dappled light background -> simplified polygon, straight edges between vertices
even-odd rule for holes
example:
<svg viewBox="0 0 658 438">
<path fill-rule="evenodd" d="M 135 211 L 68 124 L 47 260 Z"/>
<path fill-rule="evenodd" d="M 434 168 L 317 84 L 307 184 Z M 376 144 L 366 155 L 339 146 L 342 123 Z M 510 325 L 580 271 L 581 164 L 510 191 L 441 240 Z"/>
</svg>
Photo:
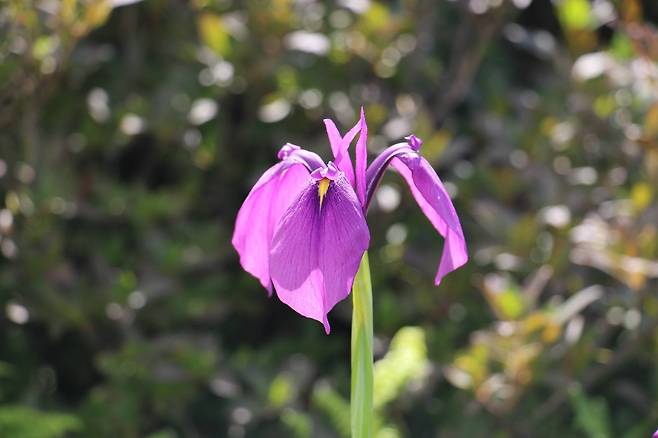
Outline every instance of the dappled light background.
<svg viewBox="0 0 658 438">
<path fill-rule="evenodd" d="M 368 0 L 329 2 L 310 0 L 5 0 L 0 6 L 0 436 L 16 438 L 103 437 L 193 438 L 218 437 L 349 437 L 349 357 L 350 301 L 341 302 L 329 315 L 333 330 L 327 337 L 319 323 L 298 316 L 241 269 L 230 241 L 236 212 L 258 176 L 276 161 L 276 151 L 288 141 L 330 156 L 322 119 L 331 116 L 344 132 L 356 122 L 360 105 L 365 108 L 373 154 L 413 132 L 425 141 L 422 152 L 443 179 L 462 221 L 472 260 L 435 287 L 432 282 L 443 243 L 413 201 L 400 177 L 391 172 L 384 178 L 369 213 L 374 296 L 376 437 L 648 437 L 658 424 L 658 4 L 653 0 Z"/>
</svg>

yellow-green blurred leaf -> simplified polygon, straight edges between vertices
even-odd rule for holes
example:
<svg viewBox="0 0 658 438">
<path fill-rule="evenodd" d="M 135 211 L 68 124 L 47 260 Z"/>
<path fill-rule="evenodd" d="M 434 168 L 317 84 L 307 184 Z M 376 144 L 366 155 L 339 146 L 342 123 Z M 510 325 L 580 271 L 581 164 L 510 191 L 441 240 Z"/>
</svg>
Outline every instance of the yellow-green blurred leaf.
<svg viewBox="0 0 658 438">
<path fill-rule="evenodd" d="M 74 22 L 76 18 L 76 14 L 77 0 L 61 0 L 58 13 L 60 19 L 65 25 L 69 25 Z"/>
<path fill-rule="evenodd" d="M 277 407 L 281 407 L 288 403 L 292 396 L 292 387 L 291 383 L 288 378 L 282 375 L 279 375 L 274 379 L 270 385 L 268 396 L 270 402 L 273 406 Z"/>
<path fill-rule="evenodd" d="M 523 302 L 518 292 L 510 288 L 497 296 L 496 305 L 497 308 L 505 319 L 515 319 L 521 316 L 523 309 Z"/>
<path fill-rule="evenodd" d="M 369 32 L 375 32 L 388 25 L 390 18 L 390 14 L 387 7 L 380 3 L 372 2 L 370 6 L 362 18 L 365 30 Z"/>
<path fill-rule="evenodd" d="M 495 274 L 491 274 L 485 277 L 483 286 L 484 294 L 492 308 L 499 318 L 503 320 L 512 320 L 520 318 L 524 312 L 525 308 L 520 288 L 511 279 L 501 275 Z"/>
<path fill-rule="evenodd" d="M 112 9 L 112 3 L 108 0 L 99 0 L 89 4 L 86 9 L 84 18 L 86 27 L 89 30 L 104 24 L 108 17 Z"/>
<path fill-rule="evenodd" d="M 558 3 L 558 15 L 561 22 L 564 27 L 570 30 L 579 30 L 589 28 L 592 23 L 591 7 L 588 0 L 564 0 Z"/>
<path fill-rule="evenodd" d="M 627 35 L 623 33 L 618 32 L 614 34 L 611 43 L 610 51 L 616 58 L 623 59 L 631 59 L 635 52 L 632 43 L 630 39 Z"/>
<path fill-rule="evenodd" d="M 428 138 L 424 143 L 424 147 L 423 151 L 424 155 L 428 160 L 432 161 L 438 158 L 447 146 L 452 137 L 451 132 L 446 129 L 436 130 L 435 134 Z"/>
<path fill-rule="evenodd" d="M 34 44 L 32 50 L 33 57 L 37 59 L 41 60 L 54 51 L 57 43 L 55 37 L 51 36 L 42 36 L 37 39 Z"/>
<path fill-rule="evenodd" d="M 204 13 L 199 16 L 197 24 L 200 36 L 203 42 L 219 56 L 226 56 L 230 50 L 230 40 L 229 35 L 222 21 L 221 16 L 210 13 Z"/>
<path fill-rule="evenodd" d="M 595 113 L 599 118 L 604 119 L 608 117 L 615 110 L 616 104 L 613 96 L 609 95 L 603 95 L 598 97 L 594 101 L 593 108 Z"/>
<path fill-rule="evenodd" d="M 294 438 L 310 438 L 312 431 L 312 420 L 307 414 L 293 409 L 285 409 L 281 415 L 281 420 L 292 433 Z"/>
<path fill-rule="evenodd" d="M 415 327 L 404 327 L 394 336 L 388 353 L 375 364 L 374 375 L 374 406 L 376 410 L 381 408 L 386 404 L 395 399 L 409 381 L 422 375 L 427 365 L 427 358 L 425 334 L 421 328 Z"/>
<path fill-rule="evenodd" d="M 645 209 L 651 202 L 653 198 L 653 191 L 650 185 L 645 182 L 639 182 L 634 185 L 631 191 L 631 197 L 634 207 L 637 211 L 641 211 Z"/>
<path fill-rule="evenodd" d="M 15 405 L 5 405 L 0 407 L 0 436 L 5 437 L 48 438 L 63 438 L 73 432 L 81 429 L 81 423 L 78 418 L 68 414 L 60 413 L 43 412 L 26 407 Z"/>
</svg>

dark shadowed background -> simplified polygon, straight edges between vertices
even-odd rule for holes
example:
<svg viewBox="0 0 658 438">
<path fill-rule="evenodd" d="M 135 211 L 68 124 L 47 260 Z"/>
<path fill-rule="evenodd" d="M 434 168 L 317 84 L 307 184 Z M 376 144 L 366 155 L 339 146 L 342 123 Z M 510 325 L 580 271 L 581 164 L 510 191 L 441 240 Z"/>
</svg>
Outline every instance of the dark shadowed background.
<svg viewBox="0 0 658 438">
<path fill-rule="evenodd" d="M 359 106 L 366 108 L 372 154 L 412 132 L 424 139 L 423 153 L 444 180 L 462 220 L 472 261 L 435 288 L 432 280 L 443 244 L 396 174 L 386 175 L 369 213 L 375 313 L 377 437 L 648 437 L 658 425 L 658 5 L 654 0 L 368 0 L 329 2 L 309 0 L 3 0 L 0 4 L 0 438 L 110 437 L 187 438 L 226 437 L 348 437 L 350 300 L 331 311 L 332 335 L 267 295 L 255 279 L 242 271 L 230 242 L 235 214 L 255 180 L 276 161 L 276 150 L 289 140 L 330 158 L 322 118 L 333 117 L 344 132 L 355 123 Z"/>
</svg>

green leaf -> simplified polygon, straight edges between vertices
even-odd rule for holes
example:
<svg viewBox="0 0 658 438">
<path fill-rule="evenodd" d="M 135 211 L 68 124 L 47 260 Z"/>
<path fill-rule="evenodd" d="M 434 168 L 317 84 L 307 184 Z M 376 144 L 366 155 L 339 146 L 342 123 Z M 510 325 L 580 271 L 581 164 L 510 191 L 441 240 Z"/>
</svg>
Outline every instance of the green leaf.
<svg viewBox="0 0 658 438">
<path fill-rule="evenodd" d="M 282 407 L 290 401 L 293 395 L 293 388 L 289 379 L 284 375 L 279 375 L 274 378 L 269 387 L 268 397 L 271 404 L 275 407 Z"/>
<path fill-rule="evenodd" d="M 427 367 L 427 351 L 424 331 L 418 327 L 404 327 L 397 332 L 392 341 L 388 353 L 375 364 L 374 375 L 374 407 L 378 411 L 386 404 L 397 398 L 407 384 L 413 379 L 421 377 Z"/>
<path fill-rule="evenodd" d="M 310 438 L 312 430 L 312 422 L 309 416 L 301 412 L 291 409 L 285 409 L 281 415 L 281 420 L 292 433 L 292 436 L 296 438 Z"/>
<path fill-rule="evenodd" d="M 610 51 L 617 59 L 626 60 L 631 60 L 635 52 L 631 39 L 625 34 L 620 32 L 616 32 L 611 40 Z"/>
<path fill-rule="evenodd" d="M 198 18 L 198 27 L 201 39 L 204 43 L 218 55 L 223 57 L 227 55 L 230 49 L 230 39 L 220 16 L 215 14 L 205 13 Z"/>
<path fill-rule="evenodd" d="M 589 28 L 591 26 L 592 22 L 591 8 L 588 0 L 564 0 L 558 4 L 558 12 L 561 23 L 566 28 L 570 30 L 577 30 Z"/>
<path fill-rule="evenodd" d="M 320 383 L 314 389 L 312 399 L 317 408 L 325 413 L 328 417 L 341 437 L 350 438 L 350 423 L 348 420 L 350 417 L 350 407 L 345 399 L 326 383 Z"/>
<path fill-rule="evenodd" d="M 604 399 L 600 398 L 593 399 L 588 397 L 579 386 L 570 389 L 569 393 L 572 406 L 575 411 L 575 421 L 578 427 L 590 438 L 606 438 L 611 437 L 610 429 L 608 407 Z"/>
<path fill-rule="evenodd" d="M 162 430 L 147 436 L 146 438 L 178 438 L 178 436 L 175 431 L 167 429 L 168 430 Z"/>
<path fill-rule="evenodd" d="M 69 414 L 53 413 L 45 413 L 26 407 L 14 405 L 5 405 L 0 407 L 0 436 L 4 437 L 21 438 L 56 438 L 63 437 L 67 434 L 81 429 L 81 424 L 77 417 Z"/>
</svg>

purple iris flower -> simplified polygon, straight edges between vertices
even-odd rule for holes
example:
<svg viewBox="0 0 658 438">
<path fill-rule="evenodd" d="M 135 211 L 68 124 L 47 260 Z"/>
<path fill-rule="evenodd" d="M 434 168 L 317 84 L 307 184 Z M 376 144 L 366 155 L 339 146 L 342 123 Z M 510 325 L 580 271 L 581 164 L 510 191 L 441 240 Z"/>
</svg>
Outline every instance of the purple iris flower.
<svg viewBox="0 0 658 438">
<path fill-rule="evenodd" d="M 386 148 L 367 168 L 367 125 L 362 108 L 360 121 L 342 137 L 331 119 L 324 120 L 335 162 L 325 163 L 318 155 L 291 144 L 284 145 L 278 153 L 279 162 L 265 172 L 252 189 L 238 213 L 232 242 L 238 253 L 242 267 L 257 278 L 270 294 L 275 290 L 280 300 L 302 315 L 320 321 L 328 334 L 331 329 L 326 315 L 340 301 L 346 298 L 349 294 L 362 257 L 369 244 L 370 237 L 365 215 L 375 190 L 386 168 L 391 165 L 403 176 L 421 209 L 445 241 L 435 280 L 437 286 L 445 275 L 466 263 L 468 255 L 460 222 L 452 203 L 440 179 L 430 165 L 420 154 L 421 140 L 412 134 L 405 141 Z M 358 134 L 354 167 L 348 148 Z"/>
</svg>

